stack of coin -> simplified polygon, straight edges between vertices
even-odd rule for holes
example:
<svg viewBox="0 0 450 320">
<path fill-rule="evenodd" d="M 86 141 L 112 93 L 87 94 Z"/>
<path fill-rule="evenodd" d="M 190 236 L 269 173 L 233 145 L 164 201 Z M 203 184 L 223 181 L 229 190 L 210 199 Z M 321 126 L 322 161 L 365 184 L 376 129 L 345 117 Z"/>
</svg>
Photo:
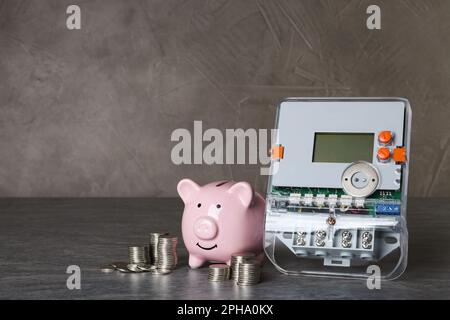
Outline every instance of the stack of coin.
<svg viewBox="0 0 450 320">
<path fill-rule="evenodd" d="M 116 270 L 124 273 L 139 272 L 150 272 L 154 274 L 166 274 L 171 272 L 176 266 L 178 261 L 176 249 L 177 249 L 178 238 L 167 233 L 156 232 L 154 233 L 150 233 L 150 246 L 131 246 L 128 248 L 129 258 L 129 262 L 115 262 L 100 268 L 101 271 L 105 273 L 110 273 Z"/>
<path fill-rule="evenodd" d="M 238 277 L 237 284 L 241 286 L 246 286 L 255 285 L 259 283 L 260 282 L 261 272 L 261 268 L 260 264 L 256 261 L 252 261 L 250 262 L 244 262 L 239 264 L 239 272 Z"/>
<path fill-rule="evenodd" d="M 209 266 L 208 279 L 210 281 L 215 282 L 219 282 L 224 281 L 229 279 L 230 275 L 230 268 L 228 265 L 224 264 L 213 264 Z"/>
<path fill-rule="evenodd" d="M 149 250 L 150 260 L 150 264 L 155 265 L 156 265 L 157 261 L 158 254 L 157 247 L 159 237 L 163 235 L 168 235 L 168 233 L 158 232 L 152 232 L 154 233 L 150 233 Z"/>
<path fill-rule="evenodd" d="M 138 264 L 141 263 L 148 263 L 149 261 L 148 248 L 147 246 L 131 246 L 128 248 L 129 254 L 129 259 L 130 263 Z"/>
<path fill-rule="evenodd" d="M 148 251 L 148 247 L 146 246 L 131 246 L 127 249 L 129 249 L 129 263 L 126 267 L 131 271 L 136 272 L 140 272 L 144 271 L 148 268 L 150 260 L 149 258 Z"/>
<path fill-rule="evenodd" d="M 177 254 L 176 249 L 178 241 L 178 237 L 167 235 L 163 235 L 158 238 L 156 267 L 159 273 L 165 274 L 171 272 L 176 267 L 177 263 Z"/>
<path fill-rule="evenodd" d="M 236 281 L 238 280 L 239 270 L 239 264 L 245 262 L 253 261 L 255 258 L 255 253 L 245 252 L 243 253 L 236 253 L 232 254 L 231 259 L 231 266 L 232 278 L 235 282 Z"/>
</svg>

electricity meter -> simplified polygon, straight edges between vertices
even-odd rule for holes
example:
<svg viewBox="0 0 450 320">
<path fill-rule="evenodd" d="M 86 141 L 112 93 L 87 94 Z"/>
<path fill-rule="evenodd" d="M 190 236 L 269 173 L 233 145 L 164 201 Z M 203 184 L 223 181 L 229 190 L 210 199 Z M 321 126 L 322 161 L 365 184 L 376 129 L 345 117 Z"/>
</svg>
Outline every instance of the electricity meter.
<svg viewBox="0 0 450 320">
<path fill-rule="evenodd" d="M 363 278 L 370 275 L 368 267 L 375 265 L 379 268 L 382 279 L 392 279 L 401 275 L 406 268 L 408 241 L 406 214 L 411 113 L 409 101 L 399 98 L 288 98 L 281 102 L 277 111 L 275 144 L 272 148 L 271 174 L 268 185 L 265 218 L 265 237 L 264 244 L 266 254 L 280 272 L 288 274 Z"/>
</svg>

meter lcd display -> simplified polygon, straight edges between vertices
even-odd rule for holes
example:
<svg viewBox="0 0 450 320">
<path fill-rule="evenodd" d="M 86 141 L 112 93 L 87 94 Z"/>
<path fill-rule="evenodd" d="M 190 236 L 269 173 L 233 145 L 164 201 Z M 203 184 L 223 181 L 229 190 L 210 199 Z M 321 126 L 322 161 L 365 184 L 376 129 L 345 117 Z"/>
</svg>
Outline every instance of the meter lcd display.
<svg viewBox="0 0 450 320">
<path fill-rule="evenodd" d="M 315 133 L 314 149 L 313 154 L 313 162 L 332 163 L 350 163 L 361 160 L 363 161 L 372 162 L 373 158 L 374 138 L 374 133 Z"/>
</svg>

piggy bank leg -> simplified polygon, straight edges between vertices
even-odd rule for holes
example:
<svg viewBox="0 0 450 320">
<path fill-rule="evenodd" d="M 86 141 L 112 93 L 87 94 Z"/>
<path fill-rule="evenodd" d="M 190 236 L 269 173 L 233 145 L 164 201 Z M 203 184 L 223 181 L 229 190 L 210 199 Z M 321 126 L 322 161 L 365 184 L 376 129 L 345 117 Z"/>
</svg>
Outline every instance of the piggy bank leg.
<svg viewBox="0 0 450 320">
<path fill-rule="evenodd" d="M 192 268 L 198 268 L 202 266 L 206 261 L 205 259 L 201 258 L 191 254 L 190 256 L 189 254 L 189 266 Z"/>
<path fill-rule="evenodd" d="M 256 256 L 255 260 L 256 258 L 256 262 L 257 261 L 261 264 L 262 264 L 265 257 L 265 255 L 264 251 L 262 252 Z"/>
</svg>

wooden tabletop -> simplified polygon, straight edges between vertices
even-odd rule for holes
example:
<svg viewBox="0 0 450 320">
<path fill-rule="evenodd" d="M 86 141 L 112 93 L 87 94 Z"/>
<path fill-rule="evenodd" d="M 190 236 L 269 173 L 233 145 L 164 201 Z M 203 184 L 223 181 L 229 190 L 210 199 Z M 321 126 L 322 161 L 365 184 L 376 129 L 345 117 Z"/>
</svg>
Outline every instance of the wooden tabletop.
<svg viewBox="0 0 450 320">
<path fill-rule="evenodd" d="M 169 275 L 102 273 L 98 268 L 111 262 L 127 260 L 127 246 L 131 244 L 144 244 L 148 242 L 148 232 L 163 230 L 179 235 L 182 211 L 182 202 L 176 198 L 151 199 L 0 199 L 0 299 L 399 299 L 450 299 L 450 199 L 410 199 L 408 207 L 409 251 L 408 271 L 398 280 L 382 282 L 380 290 L 368 290 L 365 281 L 316 278 L 282 275 L 267 260 L 264 265 L 262 282 L 256 286 L 245 288 L 238 287 L 230 281 L 225 283 L 211 283 L 207 281 L 207 268 L 192 270 L 187 265 L 187 253 L 181 240 L 178 247 L 179 267 Z M 66 284 L 68 276 L 66 270 L 69 265 L 79 266 L 81 271 L 81 290 L 68 290 Z"/>
</svg>

